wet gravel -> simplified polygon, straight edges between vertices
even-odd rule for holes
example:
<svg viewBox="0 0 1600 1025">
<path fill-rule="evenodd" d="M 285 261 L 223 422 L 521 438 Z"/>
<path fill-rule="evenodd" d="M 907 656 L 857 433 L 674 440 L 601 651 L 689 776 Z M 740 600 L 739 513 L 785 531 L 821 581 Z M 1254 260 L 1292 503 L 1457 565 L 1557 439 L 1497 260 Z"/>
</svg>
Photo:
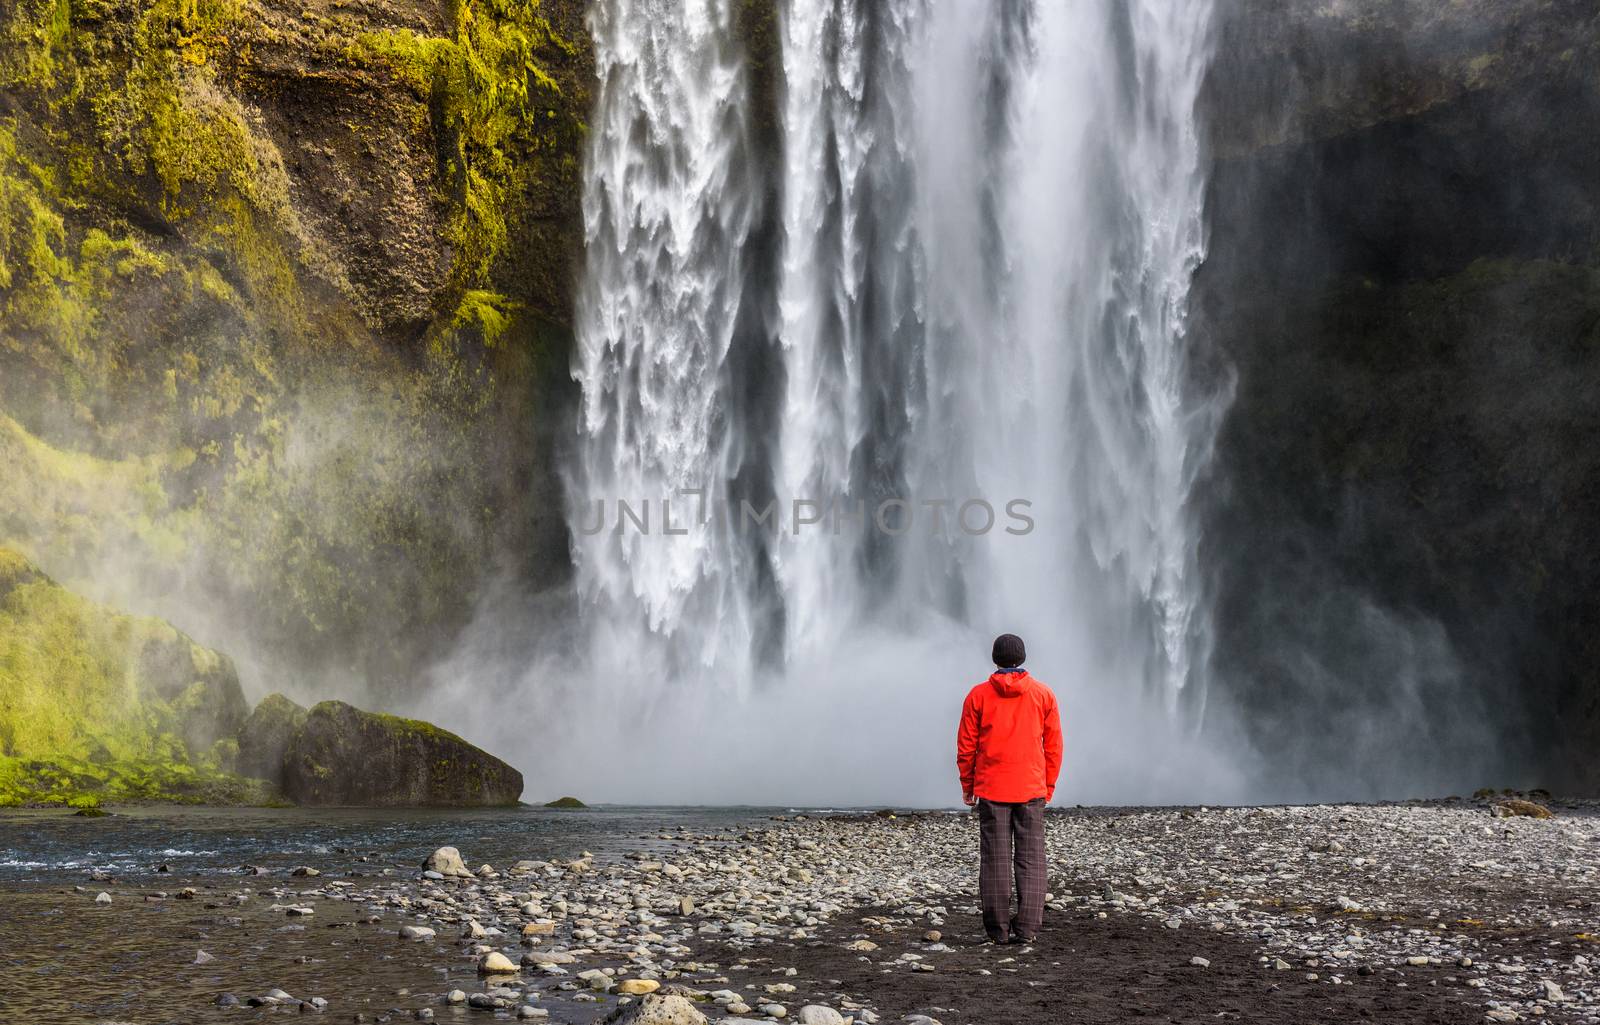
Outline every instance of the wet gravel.
<svg viewBox="0 0 1600 1025">
<path fill-rule="evenodd" d="M 707 1018 L 887 1021 L 1004 1022 L 1167 1020 L 1476 1022 L 1530 1020 L 1600 1023 L 1600 818 L 1594 805 L 1555 804 L 1553 818 L 1496 817 L 1497 797 L 1476 801 L 1282 808 L 1081 810 L 1050 813 L 1051 909 L 1041 942 L 1028 948 L 984 945 L 975 909 L 976 824 L 967 813 L 779 817 L 733 827 L 641 834 L 600 856 L 478 864 L 464 839 L 459 863 L 442 851 L 426 874 L 415 868 L 363 875 L 329 864 L 228 879 L 175 877 L 160 890 L 106 878 L 0 895 L 0 906 L 27 898 L 30 916 L 0 913 L 8 977 L 40 995 L 21 1007 L 41 1020 L 193 1021 L 219 1014 L 324 1013 L 344 1021 L 454 1020 L 457 1016 L 584 1022 L 672 993 L 689 997 Z M 77 973 L 77 1018 L 38 1016 L 65 1001 L 47 966 L 69 957 L 39 936 L 103 935 L 106 928 L 168 954 L 146 967 L 118 971 L 122 991 L 158 968 L 189 981 L 109 1004 L 91 997 L 103 980 Z M 195 967 L 172 965 L 190 944 L 217 959 Z M 159 916 L 146 909 L 182 906 L 205 914 Z M 212 1003 L 225 993 L 241 1002 L 229 1010 Z M 503 971 L 480 973 L 495 954 Z"/>
</svg>

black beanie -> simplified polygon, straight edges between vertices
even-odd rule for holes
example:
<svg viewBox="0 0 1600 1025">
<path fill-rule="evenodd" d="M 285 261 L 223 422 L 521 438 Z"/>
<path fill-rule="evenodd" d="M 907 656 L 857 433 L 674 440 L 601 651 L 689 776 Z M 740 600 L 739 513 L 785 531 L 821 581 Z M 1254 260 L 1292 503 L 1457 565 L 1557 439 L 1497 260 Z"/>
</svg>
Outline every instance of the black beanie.
<svg viewBox="0 0 1600 1025">
<path fill-rule="evenodd" d="M 1026 652 L 1023 639 L 1010 633 L 1001 635 L 995 639 L 992 651 L 992 660 L 998 668 L 1014 668 L 1022 665 L 1026 657 Z"/>
</svg>

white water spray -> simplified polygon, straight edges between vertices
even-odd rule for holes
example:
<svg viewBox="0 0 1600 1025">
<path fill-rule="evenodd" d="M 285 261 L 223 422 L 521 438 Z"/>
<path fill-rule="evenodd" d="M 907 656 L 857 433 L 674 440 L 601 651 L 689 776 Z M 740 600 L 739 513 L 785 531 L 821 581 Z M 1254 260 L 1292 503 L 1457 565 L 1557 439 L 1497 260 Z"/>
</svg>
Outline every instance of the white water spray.
<svg viewBox="0 0 1600 1025">
<path fill-rule="evenodd" d="M 1086 800 L 1171 799 L 1217 793 L 1219 769 L 1188 741 L 1203 715 L 1209 623 L 1198 576 L 1191 488 L 1206 466 L 1225 395 L 1197 395 L 1189 382 L 1184 302 L 1204 250 L 1202 154 L 1194 111 L 1209 52 L 1209 3 L 959 5 L 911 1 L 789 3 L 781 15 L 780 153 L 764 155 L 754 143 L 752 93 L 730 4 L 601 0 L 592 18 L 600 85 L 585 181 L 586 268 L 577 334 L 584 409 L 568 485 L 591 700 L 564 721 L 563 738 L 607 754 L 615 798 L 949 802 L 949 741 L 961 693 L 986 673 L 987 638 L 1010 629 L 1029 639 L 1032 669 L 1062 693 L 1070 744 L 1064 793 Z M 680 488 L 733 507 L 749 496 L 775 499 L 780 530 L 692 523 L 686 536 L 662 531 L 663 498 L 684 524 L 696 505 Z M 796 503 L 867 508 L 864 524 L 799 526 Z M 873 520 L 881 501 L 905 500 L 916 525 L 894 537 Z M 978 499 L 999 513 L 989 531 L 964 531 L 957 512 Z M 617 500 L 653 506 L 650 534 L 618 518 Z M 1022 500 L 1035 529 L 1013 535 L 1003 509 Z M 565 744 L 535 770 L 560 777 Z M 684 730 L 711 728 L 714 742 L 683 745 Z M 761 246 L 763 223 L 777 227 L 776 246 Z"/>
</svg>

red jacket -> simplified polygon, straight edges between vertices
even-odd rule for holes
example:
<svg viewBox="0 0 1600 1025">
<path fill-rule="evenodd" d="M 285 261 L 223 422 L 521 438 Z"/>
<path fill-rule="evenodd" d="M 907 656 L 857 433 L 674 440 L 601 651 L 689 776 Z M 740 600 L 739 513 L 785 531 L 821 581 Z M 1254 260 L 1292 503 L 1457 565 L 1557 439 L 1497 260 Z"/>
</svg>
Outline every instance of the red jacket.
<svg viewBox="0 0 1600 1025">
<path fill-rule="evenodd" d="M 975 797 L 1003 803 L 1021 803 L 1040 797 L 1052 799 L 1061 765 L 1063 744 L 1057 700 L 1049 688 L 1023 671 L 998 671 L 970 691 L 964 702 L 957 740 L 957 761 L 964 796 L 970 801 Z"/>
</svg>

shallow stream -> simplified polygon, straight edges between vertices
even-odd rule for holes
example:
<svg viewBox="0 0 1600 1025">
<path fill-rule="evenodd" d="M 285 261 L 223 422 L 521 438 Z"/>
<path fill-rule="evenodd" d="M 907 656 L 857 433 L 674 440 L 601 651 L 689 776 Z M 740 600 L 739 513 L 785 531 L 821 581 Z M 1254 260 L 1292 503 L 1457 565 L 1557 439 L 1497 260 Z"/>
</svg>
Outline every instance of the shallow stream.
<svg viewBox="0 0 1600 1025">
<path fill-rule="evenodd" d="M 275 1018 L 293 1008 L 220 1008 L 214 1001 L 225 992 L 245 1001 L 277 987 L 302 1000 L 320 996 L 330 1002 L 324 1020 L 406 1021 L 419 1009 L 431 1006 L 441 1021 L 468 1021 L 468 1010 L 441 1006 L 440 995 L 452 988 L 480 989 L 472 957 L 398 939 L 401 915 L 373 910 L 359 901 L 316 900 L 314 916 L 290 918 L 272 905 L 294 901 L 268 891 L 307 889 L 383 875 L 414 877 L 426 855 L 441 845 L 457 846 L 471 867 L 578 856 L 588 850 L 601 862 L 661 845 L 678 832 L 705 833 L 764 817 L 777 809 L 646 808 L 431 810 L 149 808 L 89 819 L 61 811 L 0 812 L 0 1023 L 123 1022 L 150 1025 Z M 610 1010 L 608 1005 L 552 1004 L 552 1021 L 582 1021 Z M 317 878 L 291 875 L 299 865 L 317 869 Z M 195 888 L 194 899 L 176 898 L 185 887 Z"/>
</svg>

